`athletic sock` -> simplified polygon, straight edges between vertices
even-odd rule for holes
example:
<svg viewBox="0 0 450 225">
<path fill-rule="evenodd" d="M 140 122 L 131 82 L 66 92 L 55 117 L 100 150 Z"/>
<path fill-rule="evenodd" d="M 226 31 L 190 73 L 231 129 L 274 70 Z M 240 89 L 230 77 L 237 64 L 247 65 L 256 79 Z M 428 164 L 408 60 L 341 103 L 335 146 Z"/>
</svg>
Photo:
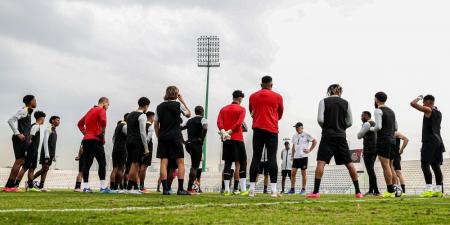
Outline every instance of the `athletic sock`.
<svg viewBox="0 0 450 225">
<path fill-rule="evenodd" d="M 315 194 L 319 193 L 320 186 L 321 180 L 322 179 L 315 179 L 314 188 L 313 193 Z"/>
<path fill-rule="evenodd" d="M 426 191 L 432 191 L 433 189 L 433 185 L 431 184 L 427 184 L 426 187 Z"/>
<path fill-rule="evenodd" d="M 11 179 L 8 179 L 6 186 L 8 188 L 10 188 L 14 186 L 14 184 L 15 180 Z"/>
<path fill-rule="evenodd" d="M 355 193 L 357 194 L 362 192 L 360 192 L 359 181 L 357 180 L 355 181 L 353 181 L 354 187 L 355 189 Z"/>
<path fill-rule="evenodd" d="M 44 182 L 42 181 L 40 181 L 39 185 L 39 189 L 43 189 L 44 187 Z"/>
<path fill-rule="evenodd" d="M 266 185 L 264 185 L 264 192 L 267 192 L 268 188 L 268 186 Z"/>
<path fill-rule="evenodd" d="M 178 179 L 178 191 L 183 191 L 184 189 L 184 179 Z"/>
<path fill-rule="evenodd" d="M 277 190 L 277 183 L 271 183 L 271 189 L 272 193 L 278 193 Z"/>
<path fill-rule="evenodd" d="M 246 187 L 246 178 L 241 178 L 240 181 L 240 188 L 242 192 L 246 192 L 247 188 Z"/>
<path fill-rule="evenodd" d="M 234 191 L 237 191 L 239 187 L 239 180 L 235 180 L 234 183 Z"/>
<path fill-rule="evenodd" d="M 403 193 L 406 193 L 406 189 L 405 184 L 401 184 L 401 186 Z"/>
<path fill-rule="evenodd" d="M 27 182 L 28 186 L 28 188 L 33 188 L 34 187 L 33 182 L 32 180 L 28 180 Z"/>
<path fill-rule="evenodd" d="M 139 190 L 139 186 L 137 182 L 135 182 L 133 183 L 134 187 L 133 186 L 134 190 Z"/>
<path fill-rule="evenodd" d="M 387 191 L 390 193 L 394 193 L 395 192 L 394 187 L 394 185 L 387 185 Z"/>
<path fill-rule="evenodd" d="M 110 182 L 110 189 L 112 190 L 116 190 L 115 187 L 115 182 Z"/>
<path fill-rule="evenodd" d="M 230 186 L 229 188 L 230 184 L 230 180 L 224 180 L 224 188 L 225 192 L 230 192 Z"/>
<path fill-rule="evenodd" d="M 443 192 L 443 188 L 442 187 L 444 186 L 440 185 L 436 185 L 436 192 Z"/>
<path fill-rule="evenodd" d="M 106 189 L 106 181 L 104 180 L 100 180 L 100 185 L 101 189 Z"/>
<path fill-rule="evenodd" d="M 221 190 L 225 190 L 225 185 L 223 180 L 222 182 L 222 186 Z"/>
<path fill-rule="evenodd" d="M 143 190 L 145 187 L 145 183 L 144 182 L 140 182 L 140 190 Z"/>
<path fill-rule="evenodd" d="M 127 190 L 132 190 L 135 186 L 135 182 L 130 180 L 128 181 Z"/>
<path fill-rule="evenodd" d="M 14 183 L 13 187 L 18 187 L 20 185 L 21 181 L 22 180 L 15 180 Z"/>
<path fill-rule="evenodd" d="M 81 182 L 76 182 L 75 189 L 81 189 Z"/>
<path fill-rule="evenodd" d="M 249 190 L 254 192 L 255 190 L 255 182 L 250 182 L 250 185 Z"/>
<path fill-rule="evenodd" d="M 163 186 L 163 191 L 165 192 L 169 191 L 168 184 L 167 180 L 161 180 L 162 188 Z"/>
</svg>

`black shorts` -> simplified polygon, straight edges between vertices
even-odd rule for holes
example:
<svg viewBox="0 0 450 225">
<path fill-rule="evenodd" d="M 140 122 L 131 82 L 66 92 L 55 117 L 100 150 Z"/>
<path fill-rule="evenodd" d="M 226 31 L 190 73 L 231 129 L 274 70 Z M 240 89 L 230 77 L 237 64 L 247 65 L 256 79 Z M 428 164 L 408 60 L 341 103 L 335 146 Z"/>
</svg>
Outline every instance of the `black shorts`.
<svg viewBox="0 0 450 225">
<path fill-rule="evenodd" d="M 122 149 L 120 150 L 113 150 L 112 156 L 113 168 L 124 167 L 126 165 L 127 159 L 127 153 L 126 149 Z"/>
<path fill-rule="evenodd" d="M 227 161 L 235 162 L 238 161 L 245 161 L 247 160 L 247 156 L 244 142 L 240 141 L 233 140 L 230 140 L 223 142 L 222 160 Z"/>
<path fill-rule="evenodd" d="M 147 155 L 143 155 L 141 162 L 142 165 L 151 166 L 152 162 L 153 148 L 153 143 L 151 140 L 148 144 L 149 154 Z"/>
<path fill-rule="evenodd" d="M 434 165 L 432 164 L 442 165 L 443 163 L 443 152 L 445 152 L 445 149 L 443 144 L 442 143 L 424 142 L 423 144 L 422 142 L 421 155 L 421 161 L 427 163 Z"/>
<path fill-rule="evenodd" d="M 132 138 L 134 139 L 127 139 L 126 147 L 128 155 L 126 156 L 128 157 L 127 160 L 132 163 L 141 163 L 145 150 L 141 140 L 140 139 L 136 139 Z"/>
<path fill-rule="evenodd" d="M 183 144 L 181 139 L 165 140 L 160 140 L 162 139 L 158 140 L 157 154 L 157 158 L 162 159 L 166 158 L 169 159 L 175 159 L 184 158 L 184 151 Z"/>
<path fill-rule="evenodd" d="M 80 157 L 78 162 L 79 166 L 79 172 L 80 172 L 82 173 L 84 169 L 86 163 L 85 162 L 85 154 L 82 154 Z"/>
<path fill-rule="evenodd" d="M 325 161 L 328 165 L 333 157 L 335 158 L 336 165 L 345 165 L 352 162 L 351 156 L 348 144 L 346 138 L 342 138 L 338 137 L 340 138 L 322 138 L 321 142 L 320 143 L 318 151 L 317 158 L 318 161 Z"/>
<path fill-rule="evenodd" d="M 282 176 L 283 178 L 287 177 L 291 178 L 291 170 L 282 170 Z"/>
<path fill-rule="evenodd" d="M 197 169 L 200 167 L 200 163 L 202 158 L 202 151 L 203 145 L 200 143 L 187 143 L 186 146 L 186 151 L 190 154 L 191 158 L 191 168 L 193 168 Z"/>
<path fill-rule="evenodd" d="M 387 159 L 392 160 L 394 159 L 394 152 L 392 151 L 392 147 L 391 143 L 377 143 L 376 147 L 377 155 Z"/>
<path fill-rule="evenodd" d="M 33 169 L 37 168 L 38 158 L 38 151 L 30 148 L 27 152 L 25 159 L 25 162 L 23 166 L 26 169 Z"/>
<path fill-rule="evenodd" d="M 269 170 L 269 163 L 267 162 L 261 162 L 259 163 L 258 174 L 262 175 L 263 174 L 264 176 L 268 176 L 270 171 Z"/>
<path fill-rule="evenodd" d="M 25 159 L 28 146 L 25 141 L 21 141 L 15 134 L 12 138 L 13 147 L 16 161 L 18 159 Z"/>
<path fill-rule="evenodd" d="M 306 170 L 308 167 L 308 157 L 304 157 L 306 158 L 302 158 L 294 159 L 293 161 L 292 168 L 300 169 L 302 170 Z"/>
<path fill-rule="evenodd" d="M 40 156 L 39 160 L 39 164 L 41 165 L 45 165 L 43 164 L 50 166 L 51 166 L 55 157 L 54 155 L 50 155 L 49 161 L 46 164 L 45 161 L 45 152 L 43 151 L 42 150 Z"/>
<path fill-rule="evenodd" d="M 394 169 L 394 170 L 398 171 L 396 170 L 402 170 L 401 165 L 401 155 L 398 153 L 394 153 L 393 165 Z"/>
</svg>

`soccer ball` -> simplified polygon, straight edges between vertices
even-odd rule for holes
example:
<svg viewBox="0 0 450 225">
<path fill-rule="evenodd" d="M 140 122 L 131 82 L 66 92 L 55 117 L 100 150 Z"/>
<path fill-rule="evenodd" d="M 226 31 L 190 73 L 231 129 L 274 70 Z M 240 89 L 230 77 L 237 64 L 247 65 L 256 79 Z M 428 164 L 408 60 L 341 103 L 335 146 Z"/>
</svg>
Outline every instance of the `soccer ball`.
<svg viewBox="0 0 450 225">
<path fill-rule="evenodd" d="M 193 186 L 193 190 L 194 190 L 198 193 L 200 191 L 200 187 L 198 182 L 195 182 Z"/>
<path fill-rule="evenodd" d="M 403 192 L 402 188 L 396 185 L 394 186 L 395 196 L 397 197 L 401 197 L 403 193 Z"/>
</svg>

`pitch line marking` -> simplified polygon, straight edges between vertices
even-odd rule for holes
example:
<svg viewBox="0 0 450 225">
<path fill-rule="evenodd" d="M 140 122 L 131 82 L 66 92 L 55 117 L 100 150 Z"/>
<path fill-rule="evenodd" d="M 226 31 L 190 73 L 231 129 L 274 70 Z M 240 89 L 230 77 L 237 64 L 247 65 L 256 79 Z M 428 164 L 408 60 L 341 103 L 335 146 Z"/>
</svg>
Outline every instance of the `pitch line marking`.
<svg viewBox="0 0 450 225">
<path fill-rule="evenodd" d="M 176 206 L 165 206 L 143 207 L 136 207 L 114 208 L 100 208 L 74 209 L 76 208 L 68 209 L 6 209 L 0 210 L 0 213 L 30 212 L 104 212 L 127 211 L 135 211 L 156 210 L 175 209 L 198 208 L 203 208 L 215 206 L 226 207 L 235 207 L 258 206 L 287 205 L 303 204 L 320 203 L 341 203 L 345 202 L 352 203 L 377 202 L 390 201 L 387 199 L 367 199 L 365 200 L 341 200 L 343 201 L 336 200 L 314 201 L 310 200 L 300 201 L 276 202 L 245 203 L 238 203 L 216 204 L 187 204 Z M 425 198 L 417 198 L 415 199 L 404 199 L 407 200 L 428 200 Z M 432 203 L 430 204 L 442 205 L 446 205 L 450 204 L 450 203 Z"/>
</svg>

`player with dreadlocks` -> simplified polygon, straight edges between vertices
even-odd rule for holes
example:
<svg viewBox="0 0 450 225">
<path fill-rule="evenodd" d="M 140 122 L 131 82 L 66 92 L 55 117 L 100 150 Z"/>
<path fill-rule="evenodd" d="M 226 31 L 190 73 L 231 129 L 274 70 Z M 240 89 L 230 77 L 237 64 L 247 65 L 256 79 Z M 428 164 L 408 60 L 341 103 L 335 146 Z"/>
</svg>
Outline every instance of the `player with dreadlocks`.
<svg viewBox="0 0 450 225">
<path fill-rule="evenodd" d="M 347 140 L 346 139 L 346 129 L 352 126 L 352 115 L 349 103 L 341 97 L 343 90 L 341 86 L 337 84 L 329 86 L 327 93 L 328 97 L 319 102 L 318 122 L 322 129 L 322 138 L 319 146 L 317 158 L 317 165 L 315 175 L 314 191 L 306 196 L 309 198 L 320 198 L 319 189 L 325 166 L 325 165 L 330 163 L 331 158 L 335 157 L 335 161 L 337 165 L 345 165 L 347 168 L 352 179 L 355 189 L 355 198 L 362 198 L 363 196 L 360 191 L 357 172 L 352 162 L 351 156 Z"/>
</svg>

